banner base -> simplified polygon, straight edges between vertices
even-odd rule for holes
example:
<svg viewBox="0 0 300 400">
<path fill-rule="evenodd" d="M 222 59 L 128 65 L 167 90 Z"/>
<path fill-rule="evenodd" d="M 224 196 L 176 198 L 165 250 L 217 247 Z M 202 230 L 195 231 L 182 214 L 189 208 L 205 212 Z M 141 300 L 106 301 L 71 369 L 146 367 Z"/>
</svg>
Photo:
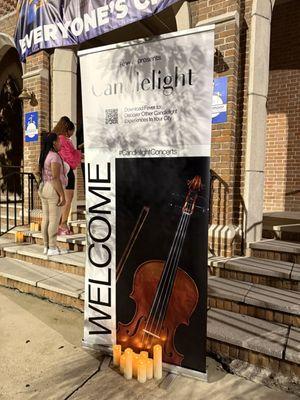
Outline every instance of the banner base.
<svg viewBox="0 0 300 400">
<path fill-rule="evenodd" d="M 208 377 L 207 373 L 205 373 L 189 369 L 182 367 L 169 364 L 163 363 L 163 370 L 173 375 L 179 376 L 179 375 L 183 376 L 206 382 L 208 382 Z M 82 340 L 82 347 L 87 350 L 92 350 L 96 351 L 101 352 L 105 355 L 112 356 L 112 347 L 106 346 L 104 346 L 97 344 L 92 345 Z M 171 382 L 172 381 L 176 378 L 171 377 Z"/>
</svg>

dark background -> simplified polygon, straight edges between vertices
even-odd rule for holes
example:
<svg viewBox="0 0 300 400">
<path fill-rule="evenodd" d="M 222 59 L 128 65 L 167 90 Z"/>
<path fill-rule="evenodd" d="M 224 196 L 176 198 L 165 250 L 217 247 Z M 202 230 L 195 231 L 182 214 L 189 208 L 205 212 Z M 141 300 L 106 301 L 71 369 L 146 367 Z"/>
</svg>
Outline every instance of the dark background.
<svg viewBox="0 0 300 400">
<path fill-rule="evenodd" d="M 140 158 L 116 159 L 116 204 L 117 214 L 116 237 L 117 265 L 120 259 L 141 211 L 144 206 L 150 207 L 150 211 L 124 267 L 123 271 L 117 283 L 117 321 L 128 323 L 132 320 L 135 310 L 135 302 L 129 298 L 132 288 L 134 274 L 137 268 L 143 263 L 150 260 L 166 260 L 181 216 L 182 208 L 188 190 L 187 181 L 193 179 L 196 175 L 200 175 L 202 180 L 202 186 L 195 211 L 191 218 L 179 263 L 179 267 L 187 272 L 197 285 L 199 293 L 199 302 L 190 320 L 189 326 L 183 325 L 179 326 L 175 335 L 175 348 L 185 356 L 181 366 L 204 372 L 206 371 L 205 357 L 206 353 L 206 312 L 207 282 L 207 251 L 209 176 L 209 158 L 203 157 L 191 157 L 187 158 Z"/>
</svg>

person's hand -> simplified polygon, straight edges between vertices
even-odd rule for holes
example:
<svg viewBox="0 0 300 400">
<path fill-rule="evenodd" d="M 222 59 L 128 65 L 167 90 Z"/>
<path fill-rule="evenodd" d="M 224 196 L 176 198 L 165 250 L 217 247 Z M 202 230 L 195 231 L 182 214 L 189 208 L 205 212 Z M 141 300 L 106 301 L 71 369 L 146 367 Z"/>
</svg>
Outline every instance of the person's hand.
<svg viewBox="0 0 300 400">
<path fill-rule="evenodd" d="M 59 201 L 57 205 L 60 207 L 64 206 L 66 203 L 65 196 L 60 196 Z"/>
</svg>

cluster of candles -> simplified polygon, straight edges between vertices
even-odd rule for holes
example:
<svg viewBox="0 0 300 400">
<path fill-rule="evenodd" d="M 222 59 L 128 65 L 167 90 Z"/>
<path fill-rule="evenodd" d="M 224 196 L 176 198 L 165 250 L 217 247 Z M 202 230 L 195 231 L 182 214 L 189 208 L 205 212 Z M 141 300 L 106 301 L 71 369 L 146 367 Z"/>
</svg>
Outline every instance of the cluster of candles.
<svg viewBox="0 0 300 400">
<path fill-rule="evenodd" d="M 140 354 L 135 353 L 131 348 L 127 348 L 122 355 L 122 350 L 121 345 L 113 345 L 113 363 L 115 367 L 119 367 L 121 372 L 127 380 L 128 379 L 136 378 L 140 383 L 144 383 L 148 380 L 153 379 L 162 379 L 162 347 L 159 345 L 155 345 L 153 348 L 153 359 L 149 358 L 147 351 L 141 351 Z"/>
<path fill-rule="evenodd" d="M 35 232 L 41 231 L 40 230 L 40 224 L 38 223 L 33 223 L 35 222 L 31 223 L 30 224 L 30 231 Z"/>
<path fill-rule="evenodd" d="M 24 241 L 25 236 L 23 232 L 16 232 L 15 235 L 15 242 L 18 243 L 23 243 Z"/>
</svg>

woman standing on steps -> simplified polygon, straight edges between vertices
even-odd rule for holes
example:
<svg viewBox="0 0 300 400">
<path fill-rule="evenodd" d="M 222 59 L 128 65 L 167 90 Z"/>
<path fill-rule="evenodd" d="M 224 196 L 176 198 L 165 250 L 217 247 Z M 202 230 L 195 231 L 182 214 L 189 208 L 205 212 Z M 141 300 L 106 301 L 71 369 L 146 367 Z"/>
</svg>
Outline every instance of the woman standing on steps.
<svg viewBox="0 0 300 400">
<path fill-rule="evenodd" d="M 39 160 L 39 165 L 42 178 L 42 181 L 39 188 L 39 194 L 41 199 L 43 215 L 42 220 L 42 230 L 44 245 L 44 254 L 50 256 L 66 253 L 66 251 L 61 251 L 57 246 L 57 231 L 61 215 L 61 211 L 66 202 L 65 198 L 64 189 L 68 182 L 67 177 L 67 167 L 58 153 L 60 150 L 61 145 L 58 135 L 54 133 L 49 133 L 45 139 L 43 145 Z"/>
<path fill-rule="evenodd" d="M 60 226 L 58 232 L 59 235 L 68 235 L 72 234 L 72 233 L 68 226 L 68 220 L 71 208 L 72 201 L 74 196 L 75 182 L 75 177 L 74 170 L 80 165 L 82 157 L 81 151 L 76 149 L 73 144 L 71 138 L 74 133 L 75 129 L 74 124 L 70 121 L 68 117 L 62 117 L 59 121 L 55 127 L 53 131 L 58 135 L 59 135 L 61 146 L 59 153 L 65 163 L 67 163 L 70 167 L 68 175 L 68 184 L 65 189 L 65 195 L 66 203 L 62 210 L 62 214 Z"/>
</svg>

